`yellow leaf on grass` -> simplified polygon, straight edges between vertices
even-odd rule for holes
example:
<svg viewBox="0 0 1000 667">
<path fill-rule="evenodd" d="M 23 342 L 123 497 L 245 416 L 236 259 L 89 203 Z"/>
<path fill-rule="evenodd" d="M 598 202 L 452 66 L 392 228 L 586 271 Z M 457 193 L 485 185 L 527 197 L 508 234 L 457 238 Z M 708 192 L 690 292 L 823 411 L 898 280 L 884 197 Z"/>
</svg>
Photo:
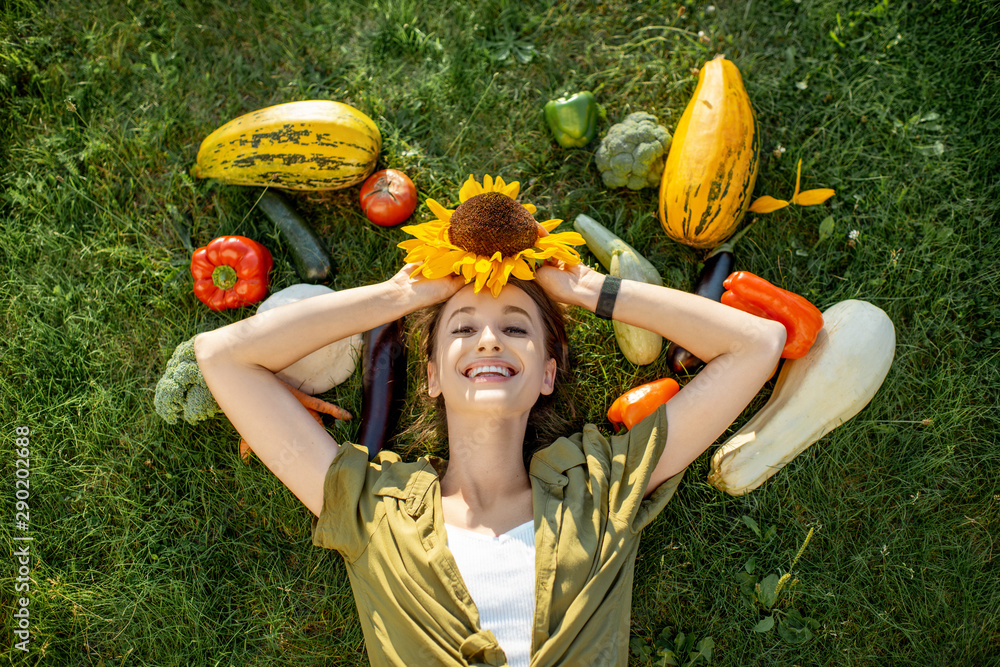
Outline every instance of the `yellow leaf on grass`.
<svg viewBox="0 0 1000 667">
<path fill-rule="evenodd" d="M 834 189 L 824 188 L 809 190 L 802 192 L 799 191 L 801 178 L 801 168 L 802 160 L 800 159 L 797 165 L 797 172 L 795 189 L 791 202 L 797 205 L 806 206 L 819 204 L 824 202 L 835 194 Z"/>
<path fill-rule="evenodd" d="M 783 200 L 779 200 L 770 196 L 765 195 L 753 201 L 748 210 L 754 213 L 769 213 L 788 206 L 790 202 Z"/>
<path fill-rule="evenodd" d="M 793 199 L 793 203 L 802 206 L 807 206 L 820 204 L 824 202 L 835 194 L 835 190 L 828 188 L 821 188 L 804 191 L 797 194 Z"/>
<path fill-rule="evenodd" d="M 791 203 L 802 206 L 818 205 L 824 202 L 836 193 L 833 189 L 825 188 L 815 189 L 799 192 L 801 180 L 801 170 L 802 160 L 800 159 L 797 164 L 796 183 Z M 788 206 L 790 202 L 765 195 L 753 201 L 749 208 L 750 213 L 769 213 Z"/>
<path fill-rule="evenodd" d="M 802 159 L 800 158 L 797 164 L 797 172 L 795 188 L 792 199 L 793 203 L 798 196 L 799 192 L 801 176 L 801 171 Z"/>
</svg>

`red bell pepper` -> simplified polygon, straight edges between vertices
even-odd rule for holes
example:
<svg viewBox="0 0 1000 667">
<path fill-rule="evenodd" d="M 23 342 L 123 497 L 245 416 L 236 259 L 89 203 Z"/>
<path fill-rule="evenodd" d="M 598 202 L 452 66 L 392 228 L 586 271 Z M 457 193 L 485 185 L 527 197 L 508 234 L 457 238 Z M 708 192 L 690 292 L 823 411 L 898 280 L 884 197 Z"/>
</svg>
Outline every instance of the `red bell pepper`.
<svg viewBox="0 0 1000 667">
<path fill-rule="evenodd" d="M 207 246 L 199 248 L 193 254 L 190 268 L 194 281 L 194 294 L 211 309 L 218 310 L 235 308 L 259 302 L 267 293 L 269 274 L 273 266 L 272 256 L 264 246 L 253 240 L 239 236 L 224 236 L 212 240 Z"/>
<path fill-rule="evenodd" d="M 803 357 L 810 349 L 823 325 L 823 318 L 820 310 L 803 297 L 775 286 L 762 278 L 745 271 L 733 272 L 722 284 L 726 289 L 721 298 L 722 303 L 759 317 L 780 322 L 787 330 L 786 342 L 781 355 L 782 358 L 795 359 Z"/>
<path fill-rule="evenodd" d="M 624 393 L 613 402 L 607 413 L 608 419 L 615 425 L 616 431 L 621 423 L 630 429 L 679 392 L 680 387 L 673 378 L 665 378 L 648 383 L 632 389 Z"/>
</svg>

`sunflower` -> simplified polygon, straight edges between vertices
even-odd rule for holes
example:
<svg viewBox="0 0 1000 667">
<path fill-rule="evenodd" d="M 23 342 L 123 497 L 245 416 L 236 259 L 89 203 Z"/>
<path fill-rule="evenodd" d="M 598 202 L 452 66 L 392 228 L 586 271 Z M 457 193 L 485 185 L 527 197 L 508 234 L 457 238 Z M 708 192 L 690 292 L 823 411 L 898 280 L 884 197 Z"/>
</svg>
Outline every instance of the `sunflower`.
<svg viewBox="0 0 1000 667">
<path fill-rule="evenodd" d="M 397 244 L 408 252 L 404 261 L 421 263 L 413 273 L 433 279 L 453 274 L 462 276 L 467 284 L 474 280 L 476 294 L 486 285 L 495 298 L 511 275 L 524 280 L 533 280 L 535 267 L 550 257 L 572 265 L 580 262 L 580 255 L 571 245 L 585 244 L 583 237 L 575 232 L 551 233 L 563 220 L 553 219 L 538 223 L 533 216 L 537 208 L 530 204 L 519 204 L 516 200 L 519 190 L 519 182 L 506 183 L 499 176 L 495 180 L 487 173 L 481 185 L 471 174 L 459 192 L 460 205 L 454 210 L 447 209 L 433 199 L 425 200 L 436 220 L 402 229 L 416 238 Z"/>
</svg>

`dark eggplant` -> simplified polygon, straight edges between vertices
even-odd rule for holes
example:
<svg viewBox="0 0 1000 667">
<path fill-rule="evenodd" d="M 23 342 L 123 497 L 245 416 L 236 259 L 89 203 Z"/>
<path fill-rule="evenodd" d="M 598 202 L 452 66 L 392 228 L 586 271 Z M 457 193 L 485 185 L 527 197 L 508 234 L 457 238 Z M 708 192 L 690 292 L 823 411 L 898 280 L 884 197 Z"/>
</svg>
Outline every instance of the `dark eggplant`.
<svg viewBox="0 0 1000 667">
<path fill-rule="evenodd" d="M 725 290 L 722 282 L 733 272 L 735 264 L 733 249 L 736 242 L 750 229 L 749 225 L 740 232 L 725 243 L 721 244 L 711 252 L 705 260 L 703 268 L 693 289 L 693 293 L 719 302 Z M 692 374 L 704 365 L 703 361 L 671 341 L 667 351 L 667 360 L 675 374 Z"/>
<path fill-rule="evenodd" d="M 258 205 L 265 214 L 278 228 L 280 234 L 291 253 L 296 271 L 303 282 L 316 284 L 329 282 L 332 277 L 332 262 L 323 244 L 307 221 L 303 219 L 283 196 L 271 190 L 267 190 L 261 195 Z"/>
<path fill-rule="evenodd" d="M 396 428 L 401 407 L 405 399 L 406 389 L 407 358 L 403 335 L 403 318 L 366 331 L 363 337 L 362 381 L 363 390 L 361 424 L 358 444 L 367 448 L 370 460 L 376 456 Z"/>
</svg>

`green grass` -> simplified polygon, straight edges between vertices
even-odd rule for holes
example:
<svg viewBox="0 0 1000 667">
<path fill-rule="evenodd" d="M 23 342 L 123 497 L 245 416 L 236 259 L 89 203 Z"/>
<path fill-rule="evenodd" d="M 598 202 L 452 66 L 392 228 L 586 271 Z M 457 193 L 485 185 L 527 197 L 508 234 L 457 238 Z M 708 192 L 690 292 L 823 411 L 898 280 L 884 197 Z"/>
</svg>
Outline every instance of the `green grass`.
<svg viewBox="0 0 1000 667">
<path fill-rule="evenodd" d="M 349 585 L 338 557 L 310 546 L 308 513 L 260 464 L 242 465 L 236 454 L 238 436 L 225 420 L 170 428 L 152 412 L 152 390 L 174 345 L 249 313 L 211 313 L 190 294 L 190 249 L 228 232 L 255 236 L 276 256 L 275 288 L 297 282 L 286 247 L 254 206 L 252 190 L 193 180 L 187 175 L 202 137 L 240 113 L 284 101 L 325 97 L 350 103 L 374 117 L 385 138 L 381 164 L 407 170 L 424 196 L 452 202 L 468 173 L 516 179 L 544 218 L 589 213 L 642 249 L 672 287 L 688 288 L 696 276 L 700 254 L 666 240 L 656 220 L 656 193 L 605 190 L 587 150 L 562 150 L 552 141 L 539 110 L 548 98 L 589 87 L 603 103 L 608 124 L 635 110 L 649 111 L 673 130 L 694 87 L 691 70 L 721 50 L 740 67 L 761 125 L 763 158 L 756 193 L 787 197 L 794 187 L 796 160 L 803 159 L 803 187 L 834 187 L 838 195 L 822 209 L 793 207 L 760 218 L 738 248 L 738 264 L 826 306 L 852 297 L 884 308 L 897 328 L 893 370 L 871 404 L 750 495 L 731 499 L 705 483 L 709 454 L 694 463 L 678 496 L 646 533 L 637 564 L 632 620 L 635 642 L 652 645 L 665 629 L 715 639 L 714 665 L 991 665 L 1000 653 L 1000 590 L 996 565 L 1000 499 L 998 290 L 999 12 L 992 2 L 845 0 L 690 2 L 610 2 L 298 2 L 31 3 L 7 4 L 0 15 L 0 377 L 4 545 L 13 538 L 15 427 L 31 428 L 31 652 L 12 649 L 15 570 L 5 552 L 0 577 L 4 661 L 13 664 L 104 665 L 362 665 L 367 663 Z M 355 205 L 357 188 L 293 198 L 331 248 L 337 289 L 385 279 L 400 266 L 402 231 L 370 227 Z M 576 407 L 580 419 L 600 421 L 608 399 L 632 384 L 666 374 L 665 361 L 635 369 L 609 341 L 609 326 L 584 317 L 572 333 L 580 379 Z M 813 638 L 799 645 L 752 629 L 766 614 L 749 593 L 755 580 L 787 571 L 810 526 L 817 530 L 775 606 L 782 620 L 794 609 L 817 623 Z M 327 396 L 350 410 L 360 409 L 360 373 Z M 818 225 L 829 214 L 835 232 L 821 239 Z M 334 437 L 349 439 L 358 426 L 339 425 Z M 499 59 L 512 43 L 523 58 Z"/>
</svg>

